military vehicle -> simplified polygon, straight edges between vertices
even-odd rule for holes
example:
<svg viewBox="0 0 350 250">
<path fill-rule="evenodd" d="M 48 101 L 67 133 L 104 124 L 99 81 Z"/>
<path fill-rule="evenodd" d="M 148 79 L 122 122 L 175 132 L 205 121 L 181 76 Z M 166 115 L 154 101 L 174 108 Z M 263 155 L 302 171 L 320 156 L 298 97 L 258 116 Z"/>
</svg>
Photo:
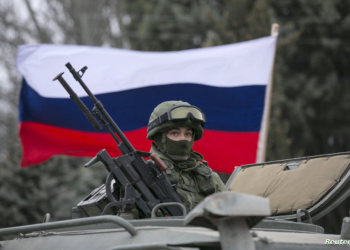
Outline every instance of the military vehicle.
<svg viewBox="0 0 350 250">
<path fill-rule="evenodd" d="M 14 239 L 0 242 L 0 250 L 41 249 L 113 249 L 117 250 L 126 249 L 294 249 L 348 249 L 350 245 L 350 218 L 344 218 L 341 230 L 341 235 L 324 234 L 324 229 L 312 222 L 325 215 L 343 201 L 350 195 L 349 181 L 350 152 L 332 154 L 254 164 L 237 167 L 226 184 L 229 191 L 210 195 L 186 215 L 186 209 L 180 204 L 171 203 L 180 207 L 184 216 L 158 217 L 156 212 L 160 207 L 170 205 L 162 202 L 153 208 L 151 218 L 139 219 L 133 219 L 129 214 L 88 216 L 91 211 L 84 212 L 76 206 L 72 210 L 72 220 L 50 222 L 48 213 L 44 218 L 43 223 L 9 228 L 0 229 L 0 236 L 11 235 Z M 78 205 L 89 203 L 102 214 L 103 207 L 98 207 L 104 202 L 97 197 L 106 191 L 99 187 Z"/>
<path fill-rule="evenodd" d="M 72 220 L 50 222 L 50 214 L 44 216 L 43 223 L 0 229 L 0 237 L 7 236 L 10 240 L 0 241 L 0 250 L 45 249 L 100 249 L 116 250 L 137 249 L 170 249 L 174 250 L 187 249 L 269 249 L 347 249 L 350 245 L 350 217 L 344 217 L 340 235 L 325 234 L 323 228 L 312 223 L 328 213 L 347 198 L 350 194 L 350 152 L 299 158 L 247 165 L 236 167 L 226 184 L 228 191 L 213 194 L 207 197 L 188 213 L 177 193 L 163 173 L 167 169 L 158 158 L 149 153 L 136 151 L 96 98 L 82 81 L 81 78 L 87 68 L 83 68 L 78 72 L 67 62 L 67 67 L 86 91 L 95 104 L 92 115 L 59 73 L 56 77 L 81 109 L 96 129 L 101 129 L 103 125 L 115 140 L 123 155 L 112 159 L 104 149 L 84 166 L 88 167 L 101 161 L 109 172 L 106 183 L 92 192 L 76 206 L 72 208 Z"/>
</svg>

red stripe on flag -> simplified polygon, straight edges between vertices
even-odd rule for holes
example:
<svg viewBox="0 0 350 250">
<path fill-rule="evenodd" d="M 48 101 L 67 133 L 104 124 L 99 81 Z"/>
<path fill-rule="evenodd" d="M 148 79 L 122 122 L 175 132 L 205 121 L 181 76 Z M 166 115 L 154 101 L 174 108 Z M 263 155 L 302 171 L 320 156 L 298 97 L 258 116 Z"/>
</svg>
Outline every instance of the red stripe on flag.
<svg viewBox="0 0 350 250">
<path fill-rule="evenodd" d="M 84 132 L 56 127 L 33 122 L 23 122 L 19 124 L 19 132 L 22 144 L 22 154 L 21 167 L 26 167 L 38 164 L 43 162 L 55 155 L 65 155 L 83 157 L 94 157 L 100 150 L 105 149 L 113 158 L 121 155 L 114 140 L 108 133 Z M 255 162 L 257 150 L 257 145 L 259 132 L 243 132 L 239 133 L 233 132 L 224 132 L 205 130 L 204 137 L 199 141 L 194 143 L 194 149 L 204 155 L 205 159 L 209 162 L 209 166 L 214 170 L 219 172 L 232 173 L 234 167 Z M 129 132 L 125 132 L 125 135 L 137 150 L 149 151 L 151 146 L 150 141 L 146 139 L 146 127 Z"/>
<path fill-rule="evenodd" d="M 194 150 L 202 154 L 209 165 L 214 171 L 231 174 L 236 166 L 254 163 L 256 162 L 257 149 L 259 134 L 258 132 L 228 132 L 205 130 L 202 139 L 194 143 Z"/>
<path fill-rule="evenodd" d="M 108 133 L 86 132 L 68 129 L 32 122 L 23 122 L 19 124 L 19 130 L 22 146 L 22 158 L 20 166 L 22 167 L 26 167 L 38 164 L 43 162 L 55 155 L 65 155 L 83 157 L 94 157 L 101 149 L 106 149 L 109 154 L 114 157 L 121 155 L 114 140 Z M 148 140 L 144 139 L 146 135 L 146 128 L 142 128 L 142 129 L 131 132 L 125 134 L 130 141 L 140 150 L 150 151 L 150 143 Z M 142 140 L 137 139 L 139 135 L 141 139 Z"/>
</svg>

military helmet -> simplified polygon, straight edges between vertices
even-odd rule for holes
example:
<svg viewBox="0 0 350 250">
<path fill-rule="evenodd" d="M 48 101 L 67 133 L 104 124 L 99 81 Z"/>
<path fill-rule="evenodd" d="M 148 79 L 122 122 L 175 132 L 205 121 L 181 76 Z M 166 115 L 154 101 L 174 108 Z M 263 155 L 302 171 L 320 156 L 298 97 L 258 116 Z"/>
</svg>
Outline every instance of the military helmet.
<svg viewBox="0 0 350 250">
<path fill-rule="evenodd" d="M 154 135 L 160 133 L 168 131 L 177 127 L 189 127 L 193 129 L 195 134 L 194 141 L 198 141 L 203 135 L 203 127 L 206 121 L 205 117 L 201 110 L 198 108 L 189 104 L 188 102 L 178 101 L 167 101 L 160 104 L 155 108 L 150 117 L 148 125 L 147 134 L 147 139 L 152 140 Z"/>
</svg>

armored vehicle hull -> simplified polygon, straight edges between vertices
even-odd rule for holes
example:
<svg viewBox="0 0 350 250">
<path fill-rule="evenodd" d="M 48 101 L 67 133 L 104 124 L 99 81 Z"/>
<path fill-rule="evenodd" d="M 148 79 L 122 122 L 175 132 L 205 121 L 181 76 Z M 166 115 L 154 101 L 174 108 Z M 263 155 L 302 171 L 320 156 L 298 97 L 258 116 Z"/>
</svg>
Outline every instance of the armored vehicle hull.
<svg viewBox="0 0 350 250">
<path fill-rule="evenodd" d="M 115 216 L 105 216 L 105 221 L 96 223 L 89 225 L 84 225 L 89 218 L 79 219 L 81 224 L 68 227 L 70 221 L 67 221 L 67 225 L 61 225 L 58 228 L 44 231 L 39 228 L 36 233 L 24 233 L 33 229 L 23 227 L 11 233 L 16 233 L 15 239 L 1 242 L 1 250 L 40 249 L 89 249 L 93 250 L 108 249 L 181 249 L 191 247 L 188 249 L 222 249 L 220 235 L 218 231 L 203 227 L 184 226 L 185 219 L 181 218 L 173 219 L 158 219 L 136 220 L 129 221 L 131 225 L 126 229 L 114 223 Z M 313 229 L 303 227 L 305 223 L 297 223 L 293 226 L 288 227 L 284 225 L 276 226 L 276 230 L 270 227 L 269 220 L 265 220 L 260 223 L 250 231 L 255 248 L 256 249 L 346 249 L 350 245 L 325 245 L 326 240 L 339 242 L 340 236 L 323 234 L 320 227 L 313 225 Z M 45 226 L 54 226 L 55 222 L 48 222 Z M 295 230 L 295 225 L 299 226 L 299 230 Z M 45 225 L 39 224 L 38 227 Z"/>
<path fill-rule="evenodd" d="M 325 215 L 349 196 L 350 174 L 349 170 L 350 162 L 350 152 L 336 154 L 324 155 L 241 166 L 235 170 L 226 185 L 230 191 L 210 195 L 186 216 L 156 217 L 156 213 L 152 210 L 152 218 L 136 220 L 127 215 L 116 216 L 110 215 L 78 218 L 77 214 L 73 213 L 73 219 L 64 221 L 52 222 L 46 221 L 39 224 L 0 229 L 0 236 L 11 236 L 12 240 L 0 241 L 0 250 L 43 249 L 119 249 L 274 249 L 348 249 L 350 245 L 350 218 L 344 218 L 340 235 L 325 234 L 323 228 L 313 224 L 313 221 Z M 306 194 L 299 193 L 289 198 L 288 203 L 283 203 L 284 198 L 275 194 L 290 189 L 296 192 L 301 185 Z M 299 205 L 289 210 L 290 204 L 296 204 L 300 201 Z M 322 185 L 315 185 L 315 181 L 323 181 Z M 276 207 L 283 209 L 281 213 L 276 212 Z M 294 186 L 290 186 L 289 179 L 293 179 Z M 315 202 L 307 202 L 310 197 Z M 310 178 L 308 172 L 313 173 Z"/>
</svg>

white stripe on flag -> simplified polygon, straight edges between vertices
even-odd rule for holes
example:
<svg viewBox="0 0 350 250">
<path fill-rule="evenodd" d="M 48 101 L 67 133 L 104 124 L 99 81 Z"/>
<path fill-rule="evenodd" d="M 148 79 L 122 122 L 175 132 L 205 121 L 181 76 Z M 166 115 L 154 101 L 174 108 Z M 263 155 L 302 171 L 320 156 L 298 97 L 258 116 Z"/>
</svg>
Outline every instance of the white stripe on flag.
<svg viewBox="0 0 350 250">
<path fill-rule="evenodd" d="M 267 85 L 272 68 L 276 37 L 265 37 L 256 40 L 228 45 L 172 52 L 146 52 L 132 51 L 113 48 L 106 48 L 70 45 L 23 45 L 19 47 L 17 55 L 17 68 L 33 89 L 43 97 L 58 98 L 68 98 L 68 95 L 61 85 L 51 80 L 59 73 L 65 70 L 64 78 L 68 81 L 79 96 L 87 96 L 83 89 L 73 85 L 77 84 L 64 65 L 69 61 L 77 71 L 85 65 L 89 68 L 85 74 L 84 81 L 94 94 L 100 94 L 144 87 L 176 83 L 190 83 L 201 84 L 219 87 L 229 87 L 253 85 Z"/>
</svg>

